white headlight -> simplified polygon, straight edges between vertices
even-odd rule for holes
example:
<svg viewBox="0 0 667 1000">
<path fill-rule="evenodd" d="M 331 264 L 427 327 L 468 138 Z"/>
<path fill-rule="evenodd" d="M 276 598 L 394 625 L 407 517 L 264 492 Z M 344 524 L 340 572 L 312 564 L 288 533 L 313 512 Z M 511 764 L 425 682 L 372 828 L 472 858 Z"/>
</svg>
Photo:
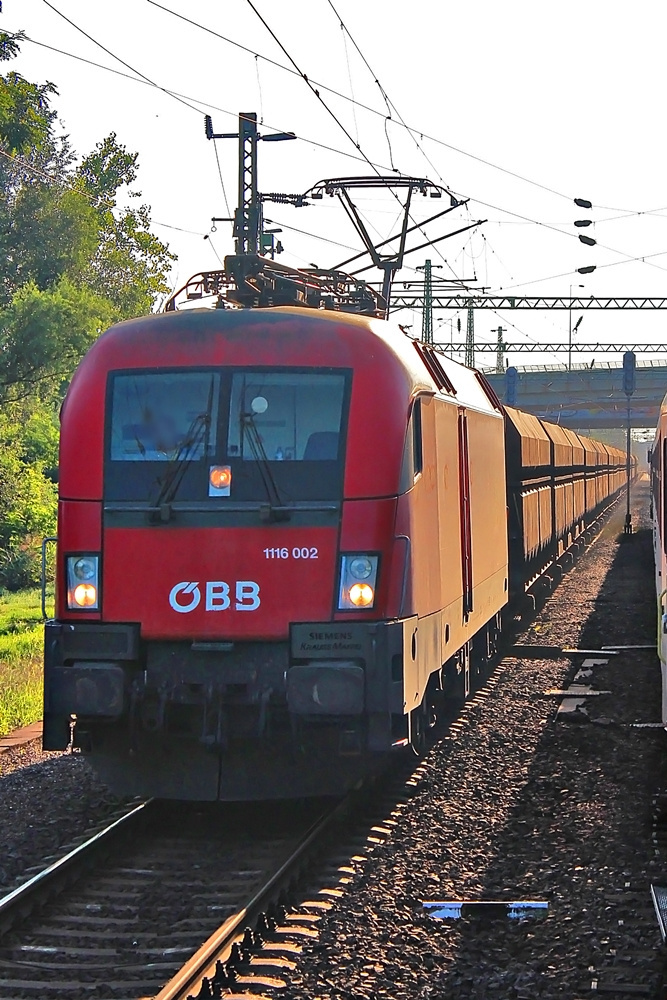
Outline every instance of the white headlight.
<svg viewBox="0 0 667 1000">
<path fill-rule="evenodd" d="M 82 557 L 74 560 L 72 567 L 73 573 L 76 578 L 83 581 L 91 580 L 95 577 L 97 570 L 97 564 L 95 559 L 88 557 Z"/>
<path fill-rule="evenodd" d="M 366 580 L 371 574 L 373 570 L 373 565 L 370 559 L 366 557 L 356 557 L 350 560 L 349 569 L 351 575 L 360 580 Z"/>
<path fill-rule="evenodd" d="M 373 608 L 375 599 L 379 557 L 375 555 L 357 554 L 341 555 L 341 570 L 340 574 L 338 610 L 369 610 Z"/>
<path fill-rule="evenodd" d="M 67 605 L 69 610 L 79 610 L 92 611 L 99 610 L 99 554 L 79 555 L 66 557 Z"/>
</svg>

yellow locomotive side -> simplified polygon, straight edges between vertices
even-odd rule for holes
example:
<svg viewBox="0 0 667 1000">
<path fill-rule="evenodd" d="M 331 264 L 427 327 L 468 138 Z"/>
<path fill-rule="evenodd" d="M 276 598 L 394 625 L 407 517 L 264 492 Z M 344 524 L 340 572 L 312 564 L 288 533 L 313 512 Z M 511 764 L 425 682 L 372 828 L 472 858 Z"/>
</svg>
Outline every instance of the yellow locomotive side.
<svg viewBox="0 0 667 1000">
<path fill-rule="evenodd" d="M 490 407 L 488 398 L 475 382 L 475 373 L 458 367 L 457 383 L 465 382 L 466 405 L 432 394 L 420 398 L 424 466 L 411 491 L 399 498 L 396 534 L 410 537 L 410 576 L 406 612 L 413 618 L 406 632 L 406 648 L 404 652 L 404 712 L 420 707 L 431 675 L 456 654 L 467 664 L 473 635 L 481 643 L 486 625 L 493 627 L 509 596 L 505 470 L 504 424 L 501 412 Z"/>
</svg>

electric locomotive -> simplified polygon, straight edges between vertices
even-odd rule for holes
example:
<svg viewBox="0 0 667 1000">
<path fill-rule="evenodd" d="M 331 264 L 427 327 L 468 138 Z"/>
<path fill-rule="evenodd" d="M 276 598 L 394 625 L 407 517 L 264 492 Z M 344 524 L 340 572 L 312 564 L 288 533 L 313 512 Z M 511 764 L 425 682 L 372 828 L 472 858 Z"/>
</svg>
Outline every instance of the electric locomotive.
<svg viewBox="0 0 667 1000">
<path fill-rule="evenodd" d="M 388 305 L 371 287 L 339 272 L 297 271 L 252 255 L 228 256 L 223 272 L 204 272 L 186 285 L 191 297 L 217 293 L 217 308 L 166 312 L 113 326 L 93 345 L 75 373 L 62 408 L 55 618 L 45 624 L 44 749 L 81 748 L 116 793 L 199 800 L 272 798 L 340 793 L 381 766 L 395 748 L 423 746 L 435 705 L 448 695 L 467 696 L 476 672 L 496 650 L 504 607 L 522 596 L 616 497 L 624 480 L 622 452 L 500 404 L 484 376 L 457 363 L 383 318 Z"/>
<path fill-rule="evenodd" d="M 423 740 L 432 690 L 445 684 L 447 663 L 456 683 L 469 687 L 471 640 L 492 651 L 509 590 L 503 413 L 484 378 L 407 336 L 392 322 L 326 310 L 281 307 L 268 309 L 200 309 L 156 315 L 119 324 L 100 336 L 76 371 L 62 409 L 56 615 L 45 627 L 44 748 L 66 748 L 72 736 L 111 787 L 120 793 L 203 800 L 285 797 L 340 792 L 378 765 L 394 747 Z"/>
</svg>

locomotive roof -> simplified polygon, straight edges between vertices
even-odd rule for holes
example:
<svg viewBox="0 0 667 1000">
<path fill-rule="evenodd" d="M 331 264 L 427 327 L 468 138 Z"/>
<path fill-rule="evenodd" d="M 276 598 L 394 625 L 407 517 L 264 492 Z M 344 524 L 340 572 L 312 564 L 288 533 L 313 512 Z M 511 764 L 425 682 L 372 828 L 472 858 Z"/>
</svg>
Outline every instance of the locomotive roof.
<svg viewBox="0 0 667 1000">
<path fill-rule="evenodd" d="M 296 307 L 275 307 L 263 309 L 219 310 L 198 308 L 147 316 L 122 322 L 110 328 L 93 344 L 75 377 L 75 382 L 93 367 L 98 378 L 102 372 L 129 368 L 222 365 L 255 366 L 294 365 L 345 366 L 372 378 L 380 370 L 386 371 L 397 389 L 400 382 L 408 397 L 419 391 L 435 392 L 440 388 L 415 346 L 417 342 L 405 334 L 397 323 L 353 314 Z M 474 371 L 438 352 L 436 357 L 455 393 L 442 388 L 445 395 L 453 395 L 460 404 L 491 412 L 498 409 Z"/>
</svg>

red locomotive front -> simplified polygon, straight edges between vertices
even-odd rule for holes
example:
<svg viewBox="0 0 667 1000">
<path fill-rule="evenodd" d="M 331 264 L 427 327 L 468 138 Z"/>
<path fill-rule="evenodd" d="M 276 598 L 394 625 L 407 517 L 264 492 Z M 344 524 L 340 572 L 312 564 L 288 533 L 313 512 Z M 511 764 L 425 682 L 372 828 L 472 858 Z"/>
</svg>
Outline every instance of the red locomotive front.
<svg viewBox="0 0 667 1000">
<path fill-rule="evenodd" d="M 392 714 L 402 714 L 403 684 L 380 666 L 402 651 L 402 630 L 391 626 L 406 553 L 392 571 L 395 507 L 412 385 L 409 372 L 367 321 L 288 310 L 197 311 L 132 321 L 112 329 L 88 352 L 73 381 L 62 413 L 57 606 L 56 620 L 46 625 L 45 747 L 58 748 L 68 743 L 71 714 L 76 717 L 75 742 L 88 752 L 109 784 L 124 792 L 202 799 L 314 794 L 345 787 L 367 768 L 366 755 L 392 746 Z"/>
</svg>

